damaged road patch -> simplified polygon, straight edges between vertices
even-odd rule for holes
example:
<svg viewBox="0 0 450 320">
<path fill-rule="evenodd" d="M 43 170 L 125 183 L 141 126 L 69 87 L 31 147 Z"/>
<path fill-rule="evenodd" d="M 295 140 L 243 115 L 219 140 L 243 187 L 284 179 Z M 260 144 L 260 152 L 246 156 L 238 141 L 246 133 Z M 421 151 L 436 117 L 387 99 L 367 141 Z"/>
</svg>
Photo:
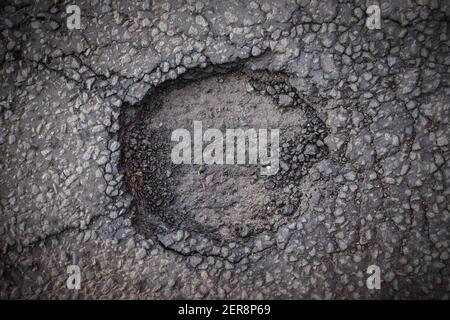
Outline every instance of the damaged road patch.
<svg viewBox="0 0 450 320">
<path fill-rule="evenodd" d="M 225 74 L 206 74 L 195 79 L 175 81 L 155 90 L 138 106 L 129 107 L 124 115 L 121 142 L 123 148 L 121 164 L 127 186 L 135 198 L 137 209 L 134 221 L 137 230 L 147 237 L 156 238 L 165 246 L 185 255 L 196 253 L 223 257 L 231 261 L 237 261 L 258 249 L 254 242 L 273 243 L 273 235 L 279 227 L 296 219 L 303 213 L 298 210 L 303 195 L 298 183 L 308 174 L 309 168 L 328 154 L 327 148 L 323 142 L 327 132 L 324 123 L 317 115 L 313 106 L 305 100 L 322 101 L 317 97 L 302 97 L 288 84 L 284 75 L 259 72 L 230 71 Z M 245 164 L 174 164 L 170 157 L 174 143 L 171 139 L 171 133 L 178 128 L 187 128 L 193 132 L 193 121 L 201 121 L 203 128 L 238 129 L 280 129 L 279 168 L 274 176 L 261 175 L 259 165 Z"/>
</svg>

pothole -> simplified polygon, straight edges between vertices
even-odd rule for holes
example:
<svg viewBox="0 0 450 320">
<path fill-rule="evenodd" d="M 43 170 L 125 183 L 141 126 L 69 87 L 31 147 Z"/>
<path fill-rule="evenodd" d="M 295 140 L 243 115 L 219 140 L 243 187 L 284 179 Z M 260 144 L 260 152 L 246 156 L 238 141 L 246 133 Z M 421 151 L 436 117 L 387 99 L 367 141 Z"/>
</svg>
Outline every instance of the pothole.
<svg viewBox="0 0 450 320">
<path fill-rule="evenodd" d="M 136 201 L 134 224 L 139 233 L 158 240 L 167 248 L 186 255 L 197 253 L 204 255 L 221 256 L 231 261 L 238 261 L 250 253 L 263 250 L 273 245 L 273 234 L 280 226 L 295 220 L 301 213 L 298 209 L 302 199 L 301 181 L 313 164 L 326 156 L 328 151 L 323 142 L 327 132 L 324 124 L 312 106 L 323 103 L 320 98 L 300 96 L 294 88 L 289 85 L 284 75 L 261 72 L 230 71 L 225 74 L 212 74 L 194 77 L 194 79 L 174 81 L 159 87 L 138 106 L 126 108 L 121 118 L 122 126 L 120 137 L 122 148 L 121 157 L 121 167 L 126 185 Z M 274 175 L 261 175 L 261 164 L 174 164 L 171 159 L 171 150 L 177 143 L 170 140 L 174 129 L 185 128 L 193 135 L 194 121 L 201 121 L 203 129 L 216 128 L 225 133 L 227 129 L 279 129 L 279 171 Z"/>
</svg>

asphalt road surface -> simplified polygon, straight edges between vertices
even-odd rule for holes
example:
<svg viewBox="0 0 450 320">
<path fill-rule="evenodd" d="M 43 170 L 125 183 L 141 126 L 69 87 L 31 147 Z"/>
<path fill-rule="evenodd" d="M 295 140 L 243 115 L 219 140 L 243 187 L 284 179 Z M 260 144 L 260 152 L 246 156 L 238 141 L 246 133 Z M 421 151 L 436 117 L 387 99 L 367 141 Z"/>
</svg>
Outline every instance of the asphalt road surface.
<svg viewBox="0 0 450 320">
<path fill-rule="evenodd" d="M 450 163 L 449 154 L 450 78 L 449 30 L 450 2 L 445 0 L 387 1 L 278 0 L 270 1 L 230 1 L 114 0 L 58 1 L 5 0 L 0 5 L 0 299 L 144 298 L 149 299 L 358 299 L 405 298 L 449 299 L 450 285 Z M 259 165 L 174 165 L 169 158 L 171 132 L 179 127 L 192 131 L 193 121 L 203 121 L 204 128 L 280 128 L 280 159 L 278 172 L 271 176 L 259 175 Z M 380 289 L 367 287 L 369 265 L 379 267 Z M 79 290 L 68 287 L 69 266 L 77 266 L 81 280 Z M 80 28 L 73 28 L 73 12 L 65 12 L 69 3 L 80 7 Z M 372 3 L 380 10 L 380 25 L 369 24 L 378 14 Z"/>
</svg>

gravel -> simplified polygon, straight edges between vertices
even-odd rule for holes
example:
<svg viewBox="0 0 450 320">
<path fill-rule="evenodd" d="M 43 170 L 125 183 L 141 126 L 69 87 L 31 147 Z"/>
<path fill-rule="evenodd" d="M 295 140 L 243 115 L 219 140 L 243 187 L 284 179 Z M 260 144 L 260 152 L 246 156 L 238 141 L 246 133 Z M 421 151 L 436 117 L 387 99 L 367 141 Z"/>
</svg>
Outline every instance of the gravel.
<svg viewBox="0 0 450 320">
<path fill-rule="evenodd" d="M 366 2 L 310 1 L 238 2 L 231 4 L 215 0 L 178 3 L 118 0 L 113 6 L 83 0 L 77 2 L 82 11 L 82 30 L 66 30 L 63 4 L 25 6 L 9 2 L 0 11 L 3 23 L 0 50 L 0 244 L 0 299 L 61 298 L 72 294 L 66 287 L 68 264 L 79 264 L 82 274 L 82 288 L 75 298 L 221 298 L 232 299 L 281 298 L 384 299 L 448 298 L 450 288 L 449 141 L 448 20 L 449 2 L 400 1 L 395 6 L 383 3 L 381 30 L 369 30 L 365 25 Z M 138 207 L 119 164 L 124 148 L 135 145 L 139 140 L 120 141 L 122 115 L 133 105 L 140 106 L 161 84 L 182 79 L 196 86 L 200 69 L 220 78 L 230 65 L 255 75 L 257 70 L 268 73 L 271 79 L 242 86 L 243 95 L 268 95 L 282 112 L 297 112 L 308 119 L 306 126 L 295 126 L 302 134 L 283 147 L 281 154 L 293 154 L 281 169 L 280 180 L 268 179 L 265 187 L 280 195 L 267 211 L 282 218 L 261 228 L 256 237 L 243 227 L 235 234 L 252 241 L 211 242 L 196 229 L 161 233 L 164 237 L 151 237 L 137 226 Z M 382 290 L 369 291 L 365 285 L 367 266 L 374 264 L 381 268 Z"/>
</svg>

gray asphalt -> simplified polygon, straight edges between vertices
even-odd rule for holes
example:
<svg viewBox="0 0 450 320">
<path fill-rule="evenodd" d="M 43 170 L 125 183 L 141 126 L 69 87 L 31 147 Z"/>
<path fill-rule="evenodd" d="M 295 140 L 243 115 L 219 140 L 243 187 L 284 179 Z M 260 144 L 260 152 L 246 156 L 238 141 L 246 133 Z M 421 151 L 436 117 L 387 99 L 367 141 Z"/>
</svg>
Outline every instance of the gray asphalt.
<svg viewBox="0 0 450 320">
<path fill-rule="evenodd" d="M 289 0 L 259 1 L 138 1 L 134 0 L 72 1 L 81 8 L 81 30 L 68 30 L 64 1 L 6 0 L 0 4 L 0 299 L 81 299 L 85 298 L 208 299 L 264 298 L 315 299 L 355 299 L 406 298 L 449 299 L 450 285 L 449 135 L 450 81 L 449 29 L 450 1 L 379 1 L 382 28 L 371 30 L 366 25 L 366 10 L 371 1 Z M 233 66 L 252 75 L 262 71 L 274 77 L 282 73 L 286 89 L 273 93 L 266 83 L 261 88 L 245 87 L 249 95 L 255 90 L 275 97 L 274 104 L 289 106 L 297 99 L 306 100 L 308 108 L 327 133 L 323 141 L 313 140 L 319 149 L 326 148 L 326 154 L 316 157 L 295 182 L 302 194 L 301 204 L 275 227 L 248 242 L 201 241 L 196 230 L 179 229 L 171 233 L 149 235 L 136 226 L 136 202 L 119 165 L 124 141 L 120 139 L 121 117 L 128 108 L 143 106 L 165 82 L 198 82 L 199 72 L 228 72 L 222 66 Z M 66 285 L 68 265 L 79 265 L 81 272 L 81 290 L 69 290 Z M 368 290 L 366 269 L 373 264 L 381 269 L 381 290 Z M 314 156 L 315 145 L 301 153 Z"/>
</svg>

